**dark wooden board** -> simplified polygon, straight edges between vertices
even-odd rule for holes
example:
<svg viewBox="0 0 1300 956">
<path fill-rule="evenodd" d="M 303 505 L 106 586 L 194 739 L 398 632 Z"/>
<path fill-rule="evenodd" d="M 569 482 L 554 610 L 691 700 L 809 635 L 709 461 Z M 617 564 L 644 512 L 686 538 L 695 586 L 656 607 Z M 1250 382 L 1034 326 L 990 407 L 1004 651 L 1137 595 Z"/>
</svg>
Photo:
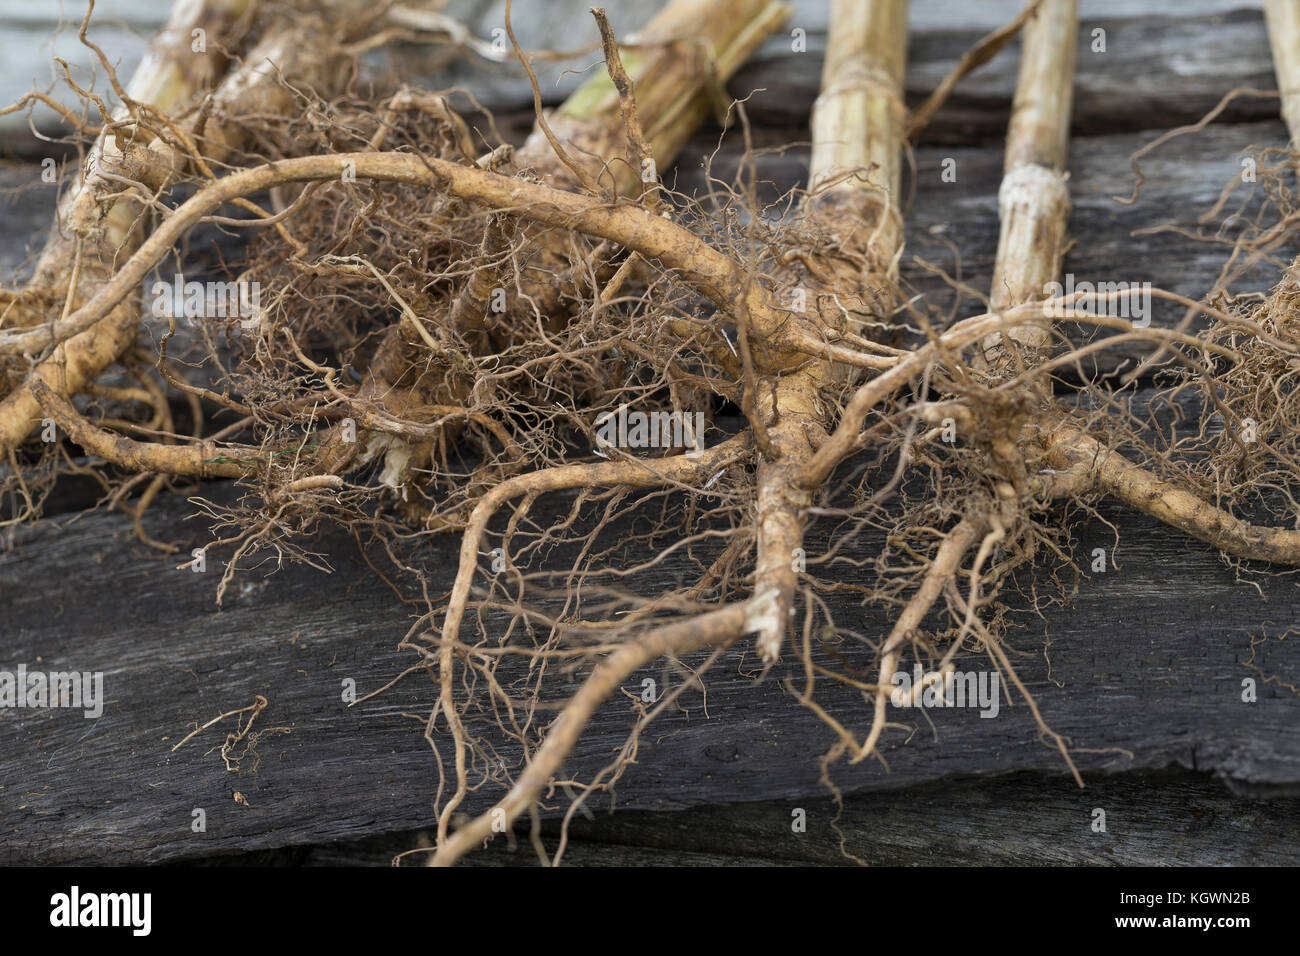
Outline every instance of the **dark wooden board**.
<svg viewBox="0 0 1300 956">
<path fill-rule="evenodd" d="M 434 699 L 428 678 L 416 674 L 374 701 L 349 709 L 341 701 L 341 682 L 353 678 L 362 693 L 382 685 L 410 661 L 391 650 L 409 623 L 404 608 L 362 562 L 351 539 L 330 533 L 314 544 L 335 569 L 333 575 L 294 565 L 241 573 L 220 613 L 212 602 L 217 574 L 174 570 L 175 561 L 147 555 L 119 516 L 96 512 L 66 523 L 19 531 L 17 548 L 0 562 L 5 661 L 54 670 L 104 671 L 109 705 L 98 721 L 65 711 L 0 710 L 3 843 L 12 859 L 153 861 L 337 839 L 428 824 L 436 780 L 421 721 Z M 1053 728 L 1084 748 L 1123 748 L 1133 754 L 1078 754 L 1075 759 L 1090 775 L 1176 765 L 1217 776 L 1244 794 L 1300 794 L 1300 697 L 1274 684 L 1260 684 L 1258 703 L 1240 700 L 1252 633 L 1262 619 L 1291 624 L 1300 601 L 1292 578 L 1265 582 L 1266 603 L 1212 556 L 1141 519 L 1110 509 L 1107 516 L 1120 529 L 1114 569 L 1085 584 L 1072 606 L 1047 613 L 1052 680 L 1042 653 L 1042 625 L 1015 633 L 1014 645 L 1029 653 L 1016 666 Z M 822 792 L 815 755 L 830 746 L 829 732 L 781 688 L 782 669 L 760 683 L 742 673 L 737 655 L 709 673 L 707 719 L 697 698 L 687 714 L 665 716 L 617 791 L 620 808 L 657 810 L 758 800 L 811 798 Z M 889 765 L 836 766 L 832 779 L 845 791 L 895 789 L 944 779 L 1032 770 L 1065 781 L 1060 755 L 1039 742 L 1023 705 L 984 721 L 973 711 L 931 711 L 933 731 L 918 712 L 897 712 L 917 726 L 915 734 L 890 733 L 885 750 Z M 197 723 L 251 703 L 257 693 L 271 701 L 258 726 L 293 728 L 260 741 L 260 763 L 229 773 L 216 752 L 228 727 L 218 724 L 173 753 L 170 748 Z M 603 708 L 569 763 L 570 772 L 587 776 L 608 761 L 630 724 L 630 705 L 618 701 Z M 151 533 L 193 547 L 205 542 L 200 527 L 183 520 L 193 507 L 175 496 L 158 502 L 148 517 Z M 1260 647 L 1256 661 L 1292 685 L 1300 674 L 1294 643 L 1272 641 Z M 832 600 L 838 618 L 860 631 L 880 633 L 888 621 Z M 1099 523 L 1078 535 L 1080 554 L 1115 543 Z M 430 540 L 427 560 L 452 565 L 455 541 Z M 194 808 L 207 811 L 207 833 L 189 831 Z M 654 573 L 672 577 L 681 566 L 669 560 Z"/>
<path fill-rule="evenodd" d="M 872 865 L 901 866 L 970 865 L 1283 865 L 1294 861 L 1291 848 L 1300 837 L 1300 800 L 1290 799 L 1262 802 L 1235 798 L 1201 776 L 1185 772 L 1126 775 L 1095 780 L 1082 792 L 1067 781 L 1045 782 L 1033 773 L 980 782 L 945 782 L 894 792 L 850 795 L 839 809 L 829 798 L 704 807 L 668 814 L 627 811 L 573 822 L 561 864 L 595 866 L 660 865 L 840 865 L 854 862 L 845 852 Z M 383 865 L 398 854 L 429 843 L 424 832 L 247 857 L 249 864 L 290 863 L 312 866 Z M 538 860 L 526 833 L 519 832 L 513 848 L 501 839 L 465 862 L 474 865 L 529 865 Z M 549 822 L 543 829 L 544 843 L 553 854 L 558 846 L 558 825 Z M 806 832 L 794 832 L 793 821 L 796 810 L 805 811 Z M 1097 809 L 1106 811 L 1106 831 L 1092 827 Z M 422 860 L 420 853 L 405 857 L 406 864 Z M 843 852 L 835 825 L 844 833 Z"/>
<path fill-rule="evenodd" d="M 1082 5 L 1074 123 L 1079 132 L 1165 127 L 1197 119 L 1234 87 L 1275 88 L 1259 0 L 1199 0 L 1174 5 L 1126 0 L 1086 0 Z M 754 120 L 762 126 L 806 129 L 806 109 L 819 88 L 829 11 L 829 0 L 794 0 L 788 25 L 765 44 L 729 85 L 738 96 L 761 87 L 773 94 L 754 103 Z M 21 11 L 0 10 L 0 47 L 6 54 L 0 78 L 0 103 L 13 102 L 34 85 L 43 89 L 54 80 L 51 53 L 68 59 L 79 82 L 90 81 L 93 56 L 75 40 L 82 9 L 76 4 L 62 8 L 65 25 L 56 42 L 49 41 L 62 9 L 56 0 L 40 0 Z M 925 98 L 979 37 L 1011 20 L 1024 5 L 1018 0 L 989 0 L 960 4 L 924 0 L 911 4 L 907 96 L 911 103 Z M 538 63 L 541 92 L 548 105 L 557 102 L 574 89 L 600 59 L 593 46 L 599 39 L 586 5 L 560 0 L 516 5 L 512 23 L 526 50 L 588 50 L 573 58 Z M 1016 80 L 1016 44 L 963 82 L 926 137 L 967 144 L 973 136 L 1000 139 Z M 171 8 L 168 0 L 100 0 L 91 36 L 127 76 L 145 49 L 150 33 Z M 487 108 L 509 112 L 532 100 L 527 77 L 520 68 L 469 57 L 451 71 L 422 79 L 433 87 L 468 87 Z M 504 4 L 496 0 L 457 0 L 447 8 L 479 37 L 489 39 L 504 25 Z M 22 113 L 0 118 L 0 151 L 20 151 L 29 156 L 46 156 L 48 148 L 32 138 Z M 631 36 L 653 13 L 654 5 L 630 0 L 612 0 L 604 4 L 619 36 Z M 1276 116 L 1276 101 L 1249 99 L 1240 100 L 1225 116 L 1236 119 Z M 394 60 L 409 74 L 428 62 L 427 48 L 400 48 Z M 36 110 L 37 125 L 48 128 L 53 113 L 43 106 Z M 1093 30 L 1105 30 L 1105 51 L 1095 50 Z M 796 50 L 790 33 L 803 29 L 804 49 Z M 388 60 L 374 56 L 369 62 L 379 72 Z"/>
</svg>

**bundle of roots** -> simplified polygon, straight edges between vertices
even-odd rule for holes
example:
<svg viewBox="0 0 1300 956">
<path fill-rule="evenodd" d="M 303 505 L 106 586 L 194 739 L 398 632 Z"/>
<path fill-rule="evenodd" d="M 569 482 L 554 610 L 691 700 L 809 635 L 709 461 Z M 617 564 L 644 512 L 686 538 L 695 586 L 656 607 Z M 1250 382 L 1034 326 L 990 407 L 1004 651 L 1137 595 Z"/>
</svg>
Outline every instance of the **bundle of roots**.
<svg viewBox="0 0 1300 956">
<path fill-rule="evenodd" d="M 1038 0 L 971 51 L 928 102 L 909 114 L 901 98 L 907 35 L 905 0 L 835 0 L 821 92 L 811 116 L 811 169 L 806 189 L 768 200 L 750 151 L 730 178 L 706 168 L 709 191 L 685 196 L 660 179 L 695 128 L 711 116 L 749 143 L 745 106 L 726 97 L 724 83 L 787 17 L 780 0 L 670 0 L 643 31 L 619 38 L 601 10 L 593 10 L 605 66 L 557 109 L 543 112 L 530 55 L 505 28 L 536 92 L 536 127 L 513 149 L 465 91 L 430 91 L 367 75 L 360 58 L 395 38 L 431 43 L 442 59 L 496 53 L 429 7 L 206 0 L 180 6 L 125 87 L 81 25 L 80 38 L 98 54 L 116 105 L 64 75 L 83 110 L 36 92 L 10 109 L 55 105 L 82 148 L 49 242 L 24 287 L 0 293 L 0 477 L 10 524 L 33 521 L 60 475 L 92 474 L 151 546 L 144 513 L 162 490 L 233 478 L 241 493 L 221 505 L 200 497 L 216 531 L 204 552 L 224 560 L 218 604 L 233 577 L 267 555 L 314 562 L 309 536 L 323 523 L 348 528 L 421 595 L 422 611 L 402 642 L 437 692 L 425 729 L 442 777 L 433 862 L 451 863 L 533 810 L 552 789 L 590 717 L 639 670 L 670 661 L 668 691 L 635 705 L 635 723 L 618 757 L 591 781 L 562 780 L 575 808 L 619 779 L 647 726 L 738 641 L 769 668 L 784 655 L 803 670 L 791 692 L 829 726 L 827 764 L 879 757 L 895 675 L 910 654 L 939 682 L 962 654 L 984 653 L 1023 695 L 1004 637 L 1022 572 L 1072 581 L 1071 524 L 1106 496 L 1158 518 L 1237 560 L 1300 565 L 1294 493 L 1300 473 L 1300 327 L 1293 271 L 1263 301 L 1231 298 L 1225 282 L 1198 301 L 1152 291 L 1187 308 L 1188 323 L 1156 329 L 1124 317 L 1127 291 L 1050 296 L 1067 244 L 1067 156 L 1077 18 L 1076 0 Z M 1019 34 L 1024 42 L 1007 140 L 996 264 L 978 313 L 956 321 L 900 280 L 902 153 L 954 85 Z M 1204 414 L 1190 438 L 1129 414 L 1120 384 L 1085 373 L 1097 351 L 1145 344 L 1175 407 Z M 838 589 L 893 614 L 888 634 L 861 633 L 833 617 L 823 596 Z M 181 274 L 194 234 L 231 253 L 216 294 Z M 461 559 L 449 591 L 420 553 L 428 535 L 459 534 Z M 1233 248 L 1263 254 L 1285 242 L 1291 211 L 1279 168 L 1272 199 L 1282 220 Z M 1270 12 L 1280 76 L 1297 69 L 1296 25 Z M 643 572 L 684 554 L 697 575 L 647 592 Z M 844 642 L 863 644 L 876 658 L 874 680 L 837 665 Z M 851 688 L 858 706 L 832 713 L 814 692 L 819 679 Z M 529 515 L 539 497 L 567 491 L 568 514 L 542 523 Z M 814 554 L 806 537 L 814 520 L 834 524 L 833 544 Z M 484 786 L 504 792 L 478 817 L 460 811 Z M 1069 743 L 1038 722 L 1073 771 Z M 870 538 L 880 546 L 871 562 L 848 556 Z"/>
</svg>

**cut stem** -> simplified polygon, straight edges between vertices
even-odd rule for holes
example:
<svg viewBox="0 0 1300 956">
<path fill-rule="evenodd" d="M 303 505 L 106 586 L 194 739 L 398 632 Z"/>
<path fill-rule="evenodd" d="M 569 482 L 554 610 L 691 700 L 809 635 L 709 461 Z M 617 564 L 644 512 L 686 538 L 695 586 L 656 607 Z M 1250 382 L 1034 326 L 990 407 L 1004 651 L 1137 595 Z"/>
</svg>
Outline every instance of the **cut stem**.
<svg viewBox="0 0 1300 956">
<path fill-rule="evenodd" d="M 845 273 L 843 262 L 826 264 L 842 284 L 838 291 L 866 299 L 888 285 L 901 235 L 901 221 L 897 210 L 904 115 L 902 88 L 906 46 L 906 0 L 835 0 L 822 88 L 812 118 L 811 213 L 824 228 L 828 228 L 866 264 L 863 274 Z M 786 633 L 798 580 L 797 561 L 803 538 L 812 488 L 799 480 L 816 452 L 807 427 L 828 419 L 820 395 L 852 371 L 822 359 L 769 382 L 746 385 L 745 409 L 757 434 L 765 435 L 757 475 L 757 541 L 755 595 L 770 600 L 756 640 L 760 656 L 767 664 L 777 660 Z"/>
<path fill-rule="evenodd" d="M 1066 226 L 1070 209 L 1066 170 L 1077 33 L 1077 0 L 1044 0 L 1024 28 L 1022 57 L 1007 139 L 1002 187 L 999 192 L 1000 233 L 991 291 L 991 309 L 999 311 L 1048 296 L 1047 285 L 1058 278 L 1066 241 Z M 1029 366 L 1039 363 L 1051 340 L 1046 323 L 1034 323 L 991 335 L 984 345 L 985 363 L 994 368 L 1009 366 L 1013 351 Z"/>
<path fill-rule="evenodd" d="M 812 146 L 809 189 L 817 198 L 813 209 L 839 209 L 833 228 L 870 258 L 872 272 L 889 271 L 901 241 L 901 223 L 897 201 L 901 179 L 901 153 L 906 115 L 903 92 L 907 37 L 907 5 L 905 0 L 834 0 L 821 91 L 814 105 L 811 120 Z M 859 285 L 868 276 L 857 276 Z"/>
<path fill-rule="evenodd" d="M 1281 111 L 1293 147 L 1300 143 L 1300 5 L 1291 0 L 1265 0 L 1264 11 L 1267 29 L 1281 100 Z"/>
</svg>

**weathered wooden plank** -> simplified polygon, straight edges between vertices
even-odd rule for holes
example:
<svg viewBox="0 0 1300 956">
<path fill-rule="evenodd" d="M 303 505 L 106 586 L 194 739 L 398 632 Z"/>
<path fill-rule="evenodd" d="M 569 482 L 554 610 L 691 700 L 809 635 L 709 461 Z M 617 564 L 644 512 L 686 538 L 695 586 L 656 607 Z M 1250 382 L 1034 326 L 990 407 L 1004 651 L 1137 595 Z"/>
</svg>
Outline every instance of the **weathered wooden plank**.
<svg viewBox="0 0 1300 956">
<path fill-rule="evenodd" d="M 75 81 L 84 87 L 93 82 L 93 89 L 99 93 L 110 89 L 107 78 L 94 53 L 78 41 L 77 32 L 86 9 L 85 2 L 3 0 L 0 9 L 0 105 L 10 105 L 31 89 L 58 90 L 61 101 L 74 105 L 75 98 L 62 79 L 55 57 L 65 60 Z M 125 80 L 140 60 L 150 38 L 164 22 L 173 4 L 166 0 L 100 0 L 88 36 L 98 45 Z M 30 142 L 27 118 L 21 113 L 0 117 L 0 151 L 12 148 L 40 149 L 40 144 Z M 32 114 L 41 128 L 53 128 L 54 112 L 42 105 Z"/>
<path fill-rule="evenodd" d="M 982 782 L 959 781 L 913 788 L 897 793 L 867 793 L 848 796 L 839 812 L 829 798 L 696 808 L 667 815 L 629 811 L 573 821 L 562 865 L 602 866 L 657 865 L 833 865 L 849 863 L 832 822 L 844 833 L 844 850 L 872 865 L 903 866 L 968 865 L 1285 865 L 1294 861 L 1294 847 L 1300 840 L 1300 801 L 1293 798 L 1269 801 L 1242 800 L 1197 773 L 1175 772 L 1102 778 L 1081 791 L 1067 782 L 1026 774 Z M 301 849 L 290 857 L 283 850 L 248 858 L 249 863 L 291 862 L 305 866 L 386 865 L 398 854 L 429 843 L 424 831 Z M 471 865 L 534 865 L 537 861 L 526 830 L 519 831 L 513 849 L 503 840 L 494 841 L 486 851 L 465 861 Z M 558 847 L 559 825 L 550 820 L 542 829 L 544 844 L 552 853 Z M 1098 808 L 1105 811 L 1105 832 L 1092 829 Z M 795 812 L 802 809 L 805 832 L 794 830 Z M 423 859 L 415 853 L 405 859 L 408 864 Z"/>
<path fill-rule="evenodd" d="M 390 650 L 407 627 L 408 609 L 364 566 L 349 539 L 331 533 L 314 544 L 336 570 L 329 576 L 299 566 L 241 574 L 221 613 L 212 604 L 215 575 L 176 571 L 137 545 L 121 517 L 92 513 L 65 526 L 20 531 L 18 547 L 0 561 L 1 634 L 7 665 L 104 672 L 109 705 L 97 721 L 62 711 L 0 710 L 0 837 L 12 859 L 152 861 L 336 839 L 427 825 L 436 782 L 420 719 L 434 699 L 428 679 L 413 676 L 376 700 L 349 710 L 341 702 L 340 683 L 350 677 L 364 693 L 385 683 L 407 662 Z M 1074 604 L 1013 635 L 1019 671 L 1053 728 L 1082 748 L 1122 748 L 1130 752 L 1076 755 L 1088 775 L 1176 765 L 1214 774 L 1242 791 L 1282 794 L 1300 791 L 1300 698 L 1274 684 L 1261 684 L 1258 703 L 1241 703 L 1241 680 L 1261 618 L 1289 624 L 1300 605 L 1292 579 L 1265 581 L 1266 605 L 1215 558 L 1131 515 L 1104 510 L 1120 531 L 1115 570 L 1086 583 Z M 829 732 L 782 689 L 783 669 L 759 684 L 732 658 L 710 673 L 707 720 L 696 698 L 689 713 L 664 717 L 618 790 L 619 807 L 656 810 L 739 801 L 808 798 L 822 793 L 815 754 L 829 746 Z M 1061 757 L 1038 741 L 1025 707 L 1003 706 L 994 720 L 968 709 L 929 712 L 898 712 L 916 733 L 891 732 L 884 750 L 890 765 L 837 766 L 832 777 L 845 792 L 898 788 L 941 779 L 1033 770 L 1065 779 Z M 260 765 L 232 774 L 209 748 L 222 742 L 225 727 L 215 727 L 173 754 L 169 748 L 196 723 L 250 703 L 256 693 L 271 700 L 259 726 L 293 728 L 260 741 Z M 616 702 L 603 709 L 567 766 L 572 773 L 591 774 L 608 760 L 631 720 L 627 703 Z M 150 531 L 197 547 L 204 537 L 180 519 L 191 507 L 172 497 L 155 504 Z M 1273 640 L 1256 650 L 1256 661 L 1291 684 L 1300 670 L 1293 644 Z M 881 634 L 887 617 L 831 600 L 840 624 L 868 634 Z M 859 729 L 866 725 L 865 706 L 829 689 L 821 701 Z M 1080 556 L 1114 545 L 1108 528 L 1086 527 L 1076 539 Z M 455 541 L 447 538 L 428 543 L 428 563 L 452 567 Z M 642 583 L 648 588 L 687 569 L 671 559 Z M 196 807 L 207 812 L 208 832 L 197 836 L 188 829 Z M 1042 654 L 1044 628 L 1051 636 L 1051 674 Z M 854 666 L 869 667 L 868 655 L 849 651 Z M 535 514 L 540 521 L 560 505 L 555 500 Z"/>
<path fill-rule="evenodd" d="M 1078 130 L 1161 128 L 1199 118 L 1233 87 L 1275 88 L 1259 2 L 1216 0 L 1181 5 L 1175 17 L 1163 5 L 1107 1 L 1082 6 L 1074 124 Z M 756 124 L 803 131 L 819 85 L 828 14 L 825 0 L 799 0 L 786 30 L 771 39 L 730 84 L 737 95 L 762 88 L 749 106 Z M 906 96 L 912 104 L 927 96 L 982 34 L 1010 20 L 1022 6 L 1018 0 L 955 5 L 938 0 L 917 0 L 911 6 Z M 72 24 L 51 41 L 58 15 L 37 4 L 38 14 L 15 18 L 0 10 L 0 103 L 13 102 L 36 83 L 42 87 L 53 81 L 51 52 L 68 59 L 79 82 L 89 81 L 92 56 L 76 41 L 76 11 L 65 12 Z M 926 135 L 927 140 L 963 143 L 1000 135 L 1015 83 L 1017 61 L 1015 45 L 964 81 Z M 466 87 L 488 108 L 509 113 L 531 105 L 531 90 L 522 69 L 472 58 L 420 82 L 435 88 Z M 527 49 L 576 51 L 599 39 L 585 6 L 517 4 L 513 23 Z M 160 0 L 141 5 L 105 4 L 98 9 L 94 38 L 127 76 L 170 5 Z M 571 92 L 599 59 L 598 53 L 588 52 L 574 58 L 538 63 L 539 79 L 545 102 L 555 103 Z M 449 7 L 479 37 L 490 38 L 504 26 L 504 3 L 464 0 Z M 49 149 L 30 137 L 25 117 L 0 117 L 0 149 L 36 156 Z M 654 5 L 620 0 L 606 4 L 619 35 L 629 35 L 650 18 Z M 1226 118 L 1259 118 L 1277 115 L 1277 101 L 1246 98 L 1229 109 Z M 395 59 L 408 77 L 426 61 L 420 47 L 396 49 Z M 42 106 L 36 111 L 37 123 L 48 128 L 53 113 Z M 1105 31 L 1105 51 L 1094 50 L 1097 29 Z M 789 30 L 806 31 L 798 51 Z M 383 70 L 385 56 L 369 59 L 374 71 Z M 116 25 L 126 17 L 129 29 Z"/>
</svg>

